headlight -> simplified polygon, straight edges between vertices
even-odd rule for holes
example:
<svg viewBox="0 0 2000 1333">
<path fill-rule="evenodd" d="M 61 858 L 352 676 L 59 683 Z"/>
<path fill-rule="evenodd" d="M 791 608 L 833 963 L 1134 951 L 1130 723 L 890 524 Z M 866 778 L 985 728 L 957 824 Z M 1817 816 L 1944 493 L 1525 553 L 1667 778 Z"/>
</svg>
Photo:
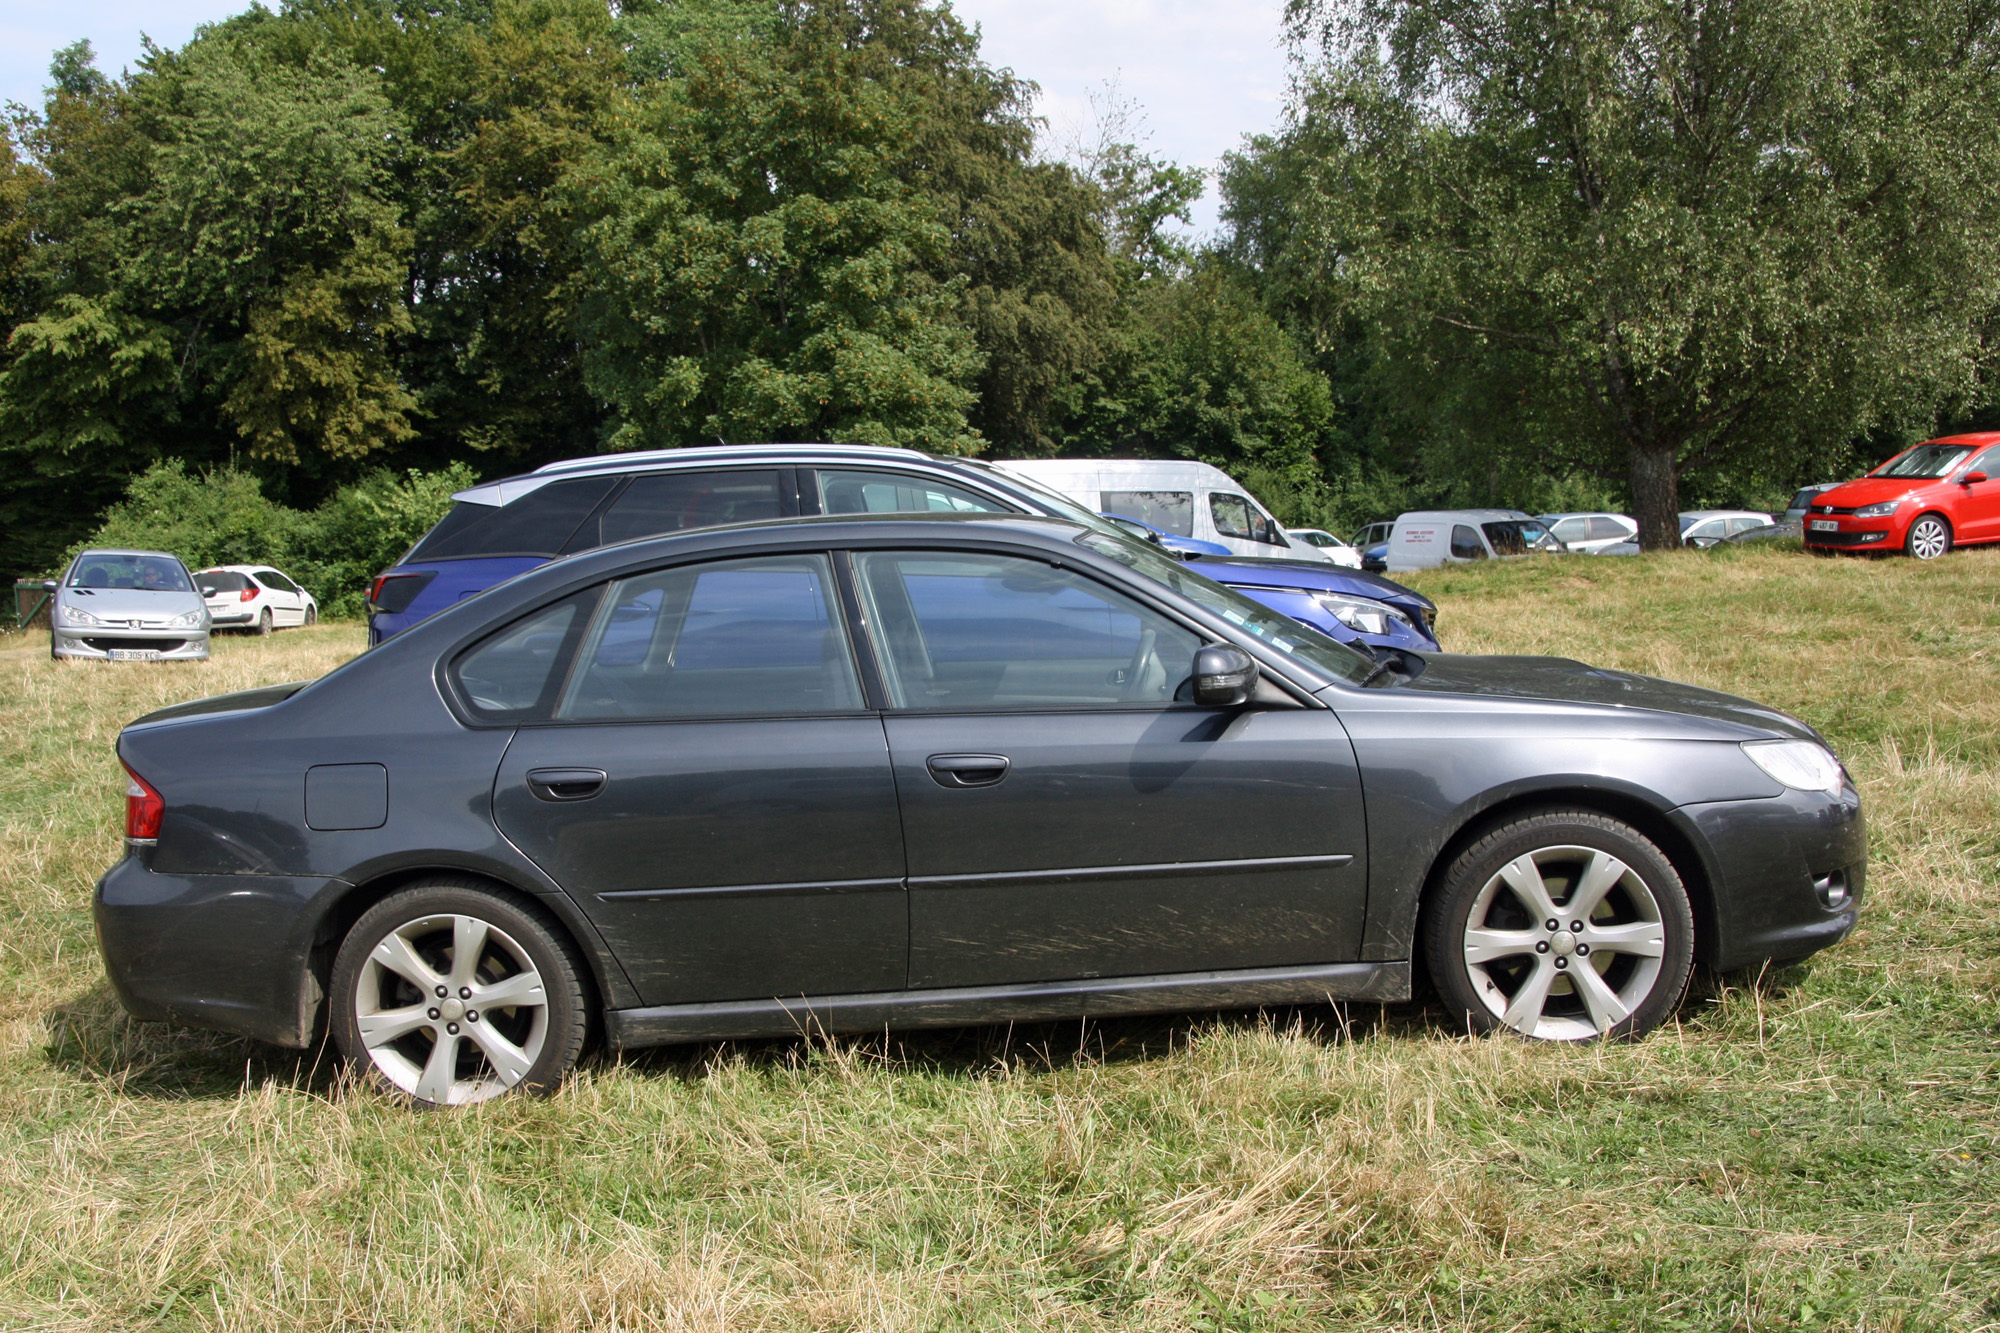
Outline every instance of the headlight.
<svg viewBox="0 0 2000 1333">
<path fill-rule="evenodd" d="M 1868 518 L 1876 518 L 1892 516 L 1900 504 L 1900 500 L 1860 507 L 1853 511 L 1855 517 Z"/>
<path fill-rule="evenodd" d="M 195 610 L 169 619 L 164 623 L 169 627 L 191 627 L 199 625 L 205 616 L 205 610 Z"/>
<path fill-rule="evenodd" d="M 1839 761 L 1825 746 L 1806 740 L 1777 740 L 1745 743 L 1741 746 L 1745 754 L 1766 774 L 1786 787 L 1802 791 L 1838 793 L 1843 785 L 1845 774 Z"/>
<path fill-rule="evenodd" d="M 1407 628 L 1413 628 L 1408 617 L 1393 607 L 1371 599 L 1328 593 L 1313 594 L 1314 601 L 1344 626 L 1360 633 L 1383 635 L 1393 632 L 1393 625 L 1400 624 Z"/>
<path fill-rule="evenodd" d="M 98 618 L 66 603 L 61 606 L 61 619 L 67 624 L 89 626 L 95 626 L 101 623 Z"/>
</svg>

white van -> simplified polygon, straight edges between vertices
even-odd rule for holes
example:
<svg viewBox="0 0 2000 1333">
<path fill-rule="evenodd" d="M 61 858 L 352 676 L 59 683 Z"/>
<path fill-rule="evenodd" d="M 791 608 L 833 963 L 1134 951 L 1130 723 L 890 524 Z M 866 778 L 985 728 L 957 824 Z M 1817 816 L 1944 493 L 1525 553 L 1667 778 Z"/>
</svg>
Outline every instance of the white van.
<svg viewBox="0 0 2000 1333">
<path fill-rule="evenodd" d="M 1488 509 L 1452 511 L 1412 511 L 1396 518 L 1387 543 L 1386 566 L 1390 573 L 1438 567 L 1445 564 L 1563 551 L 1563 544 L 1537 519 L 1521 511 Z"/>
<path fill-rule="evenodd" d="M 1071 459 L 995 460 L 994 464 L 1063 493 L 1095 512 L 1116 514 L 1135 519 L 1176 536 L 1219 543 L 1239 555 L 1325 561 L 1323 552 L 1287 538 L 1280 526 L 1247 490 L 1218 468 L 1196 461 L 1133 459 Z"/>
</svg>

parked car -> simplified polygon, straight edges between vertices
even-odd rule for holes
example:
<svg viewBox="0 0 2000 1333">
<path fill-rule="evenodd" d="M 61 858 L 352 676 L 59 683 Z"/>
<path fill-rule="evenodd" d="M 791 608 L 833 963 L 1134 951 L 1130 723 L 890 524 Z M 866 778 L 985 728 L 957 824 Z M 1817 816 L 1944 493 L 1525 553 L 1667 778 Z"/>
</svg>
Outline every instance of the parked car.
<svg viewBox="0 0 2000 1333">
<path fill-rule="evenodd" d="M 1795 519 L 1744 529 L 1727 537 L 1717 545 L 1734 546 L 1772 540 L 1799 539 L 1803 536 L 1803 524 Z"/>
<path fill-rule="evenodd" d="M 1681 541 L 1688 546 L 1708 547 L 1745 531 L 1770 525 L 1773 517 L 1767 512 L 1730 510 L 1683 511 L 1679 515 Z"/>
<path fill-rule="evenodd" d="M 1812 954 L 1850 932 L 1864 888 L 1867 849 L 1858 795 L 1835 756 L 1804 722 L 1736 697 L 1552 658 L 1368 655 L 1295 623 L 1145 544 L 1047 517 L 855 515 L 680 533 L 553 561 L 433 618 L 311 684 L 269 687 L 162 709 L 125 728 L 116 749 L 130 776 L 125 855 L 95 887 L 96 933 L 115 992 L 134 1017 L 206 1026 L 296 1048 L 327 1028 L 353 1063 L 420 1105 L 458 1104 L 558 1083 L 595 1027 L 613 1051 L 673 1042 L 1408 996 L 1418 959 L 1461 1025 L 1559 1041 L 1639 1036 L 1672 1016 L 1697 959 L 1722 970 Z"/>
<path fill-rule="evenodd" d="M 1624 548 L 1637 542 L 1638 522 L 1627 515 L 1604 512 L 1572 512 L 1539 515 L 1538 519 L 1569 552 L 1587 554 L 1602 554 L 1613 548 Z"/>
<path fill-rule="evenodd" d="M 1806 520 L 1805 539 L 1808 549 L 1827 556 L 1844 550 L 1881 551 L 1900 549 L 1919 559 L 1937 559 L 1955 546 L 2000 541 L 2000 431 L 1933 439 L 1902 452 L 1859 479 L 1816 495 Z"/>
<path fill-rule="evenodd" d="M 1817 495 L 1845 484 L 1838 482 L 1811 485 L 1800 488 L 1793 496 L 1783 512 L 1781 522 L 1802 522 Z"/>
<path fill-rule="evenodd" d="M 1217 467 L 1190 460 L 1128 459 L 998 460 L 997 467 L 1029 478 L 1063 494 L 1092 511 L 1126 514 L 1176 535 L 1218 543 L 1241 556 L 1317 559 L 1317 551 L 1302 551 L 1243 486 Z"/>
<path fill-rule="evenodd" d="M 1027 476 L 983 462 L 866 446 L 775 445 L 653 451 L 572 460 L 459 492 L 455 508 L 393 568 L 376 577 L 369 596 L 370 642 L 378 644 L 442 609 L 553 558 L 645 536 L 757 519 L 828 513 L 943 512 L 1028 512 L 1063 517 L 1121 536 L 1127 531 Z M 1390 649 L 1435 650 L 1435 604 L 1413 590 L 1369 574 L 1314 562 L 1200 555 L 1194 561 L 1213 578 L 1253 589 L 1251 594 L 1338 638 Z M 1381 634 L 1360 627 L 1379 623 Z"/>
<path fill-rule="evenodd" d="M 1308 548 L 1317 552 L 1330 563 L 1346 568 L 1358 569 L 1362 567 L 1362 556 L 1360 551 L 1337 536 L 1320 529 L 1286 529 L 1286 534 L 1293 541 L 1295 549 Z"/>
<path fill-rule="evenodd" d="M 1364 526 L 1352 539 L 1351 544 L 1363 553 L 1362 569 L 1379 573 L 1386 571 L 1386 556 L 1389 536 L 1394 526 L 1393 520 L 1374 522 Z"/>
<path fill-rule="evenodd" d="M 143 550 L 92 549 L 80 553 L 51 585 L 51 653 L 55 659 L 126 660 L 205 660 L 210 654 L 208 611 L 181 561 L 171 553 Z"/>
<path fill-rule="evenodd" d="M 1389 571 L 1396 572 L 1436 567 L 1443 564 L 1561 552 L 1565 549 L 1541 522 L 1521 511 L 1487 509 L 1450 511 L 1415 511 L 1398 516 L 1391 531 L 1386 561 Z"/>
<path fill-rule="evenodd" d="M 259 634 L 269 634 L 275 628 L 316 624 L 319 612 L 313 595 L 280 572 L 267 566 L 235 565 L 205 568 L 194 577 L 205 600 L 214 627 L 248 628 Z"/>
<path fill-rule="evenodd" d="M 1230 555 L 1229 549 L 1222 544 L 1181 537 L 1135 519 L 1119 514 L 1105 513 L 1100 516 L 1141 540 L 1150 541 L 1178 554 Z"/>
</svg>

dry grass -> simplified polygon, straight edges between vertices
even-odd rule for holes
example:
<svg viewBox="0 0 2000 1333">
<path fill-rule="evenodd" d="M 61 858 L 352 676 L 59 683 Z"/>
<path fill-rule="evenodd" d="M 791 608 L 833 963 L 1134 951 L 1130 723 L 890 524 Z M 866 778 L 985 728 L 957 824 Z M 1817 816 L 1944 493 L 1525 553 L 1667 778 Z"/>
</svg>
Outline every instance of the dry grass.
<svg viewBox="0 0 2000 1333">
<path fill-rule="evenodd" d="M 1840 744 L 1866 789 L 1876 850 L 1869 911 L 1858 937 L 1803 970 L 1715 987 L 1672 1028 L 1640 1046 L 1577 1050 L 1458 1038 L 1419 1007 L 972 1030 L 892 1040 L 702 1046 L 590 1067 L 556 1098 L 419 1118 L 346 1083 L 311 1057 L 125 1023 L 103 988 L 85 911 L 90 881 L 116 853 L 116 726 L 159 702 L 320 672 L 360 647 L 352 627 L 223 642 L 206 667 L 56 667 L 35 639 L 0 655 L 0 846 L 0 1325 L 8 1328 L 607 1329 L 1978 1329 L 1999 1327 L 2000 925 L 1994 858 L 2000 847 L 1999 558 L 1970 553 L 1927 568 L 1758 554 L 1539 563 L 1430 576 L 1448 645 L 1462 650 L 1559 652 L 1748 693 L 1806 715 Z"/>
</svg>

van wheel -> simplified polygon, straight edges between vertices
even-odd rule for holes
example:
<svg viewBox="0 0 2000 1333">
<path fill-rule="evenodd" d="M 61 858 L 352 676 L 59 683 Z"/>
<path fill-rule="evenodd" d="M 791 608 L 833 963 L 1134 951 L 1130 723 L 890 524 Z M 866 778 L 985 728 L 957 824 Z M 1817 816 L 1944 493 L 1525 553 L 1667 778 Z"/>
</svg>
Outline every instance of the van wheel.
<svg viewBox="0 0 2000 1333">
<path fill-rule="evenodd" d="M 472 1104 L 515 1091 L 542 1094 L 552 1091 L 573 1068 L 584 1043 L 589 1021 L 581 968 L 558 927 L 539 912 L 470 882 L 439 879 L 400 890 L 372 908 L 348 931 L 335 958 L 330 992 L 332 1031 L 344 1057 L 423 1109 Z"/>
<path fill-rule="evenodd" d="M 1923 514 L 1911 524 L 1906 537 L 1906 552 L 1918 560 L 1931 560 L 1941 557 L 1951 549 L 1953 537 L 1949 523 L 1939 514 Z"/>
<path fill-rule="evenodd" d="M 1570 809 L 1510 820 L 1458 855 L 1427 912 L 1424 940 L 1430 971 L 1442 998 L 1476 1031 L 1507 1029 L 1537 1039 L 1573 1041 L 1637 1038 L 1670 1016 L 1686 991 L 1693 964 L 1693 920 L 1687 894 L 1674 867 L 1652 842 L 1626 824 L 1594 813 Z"/>
</svg>

